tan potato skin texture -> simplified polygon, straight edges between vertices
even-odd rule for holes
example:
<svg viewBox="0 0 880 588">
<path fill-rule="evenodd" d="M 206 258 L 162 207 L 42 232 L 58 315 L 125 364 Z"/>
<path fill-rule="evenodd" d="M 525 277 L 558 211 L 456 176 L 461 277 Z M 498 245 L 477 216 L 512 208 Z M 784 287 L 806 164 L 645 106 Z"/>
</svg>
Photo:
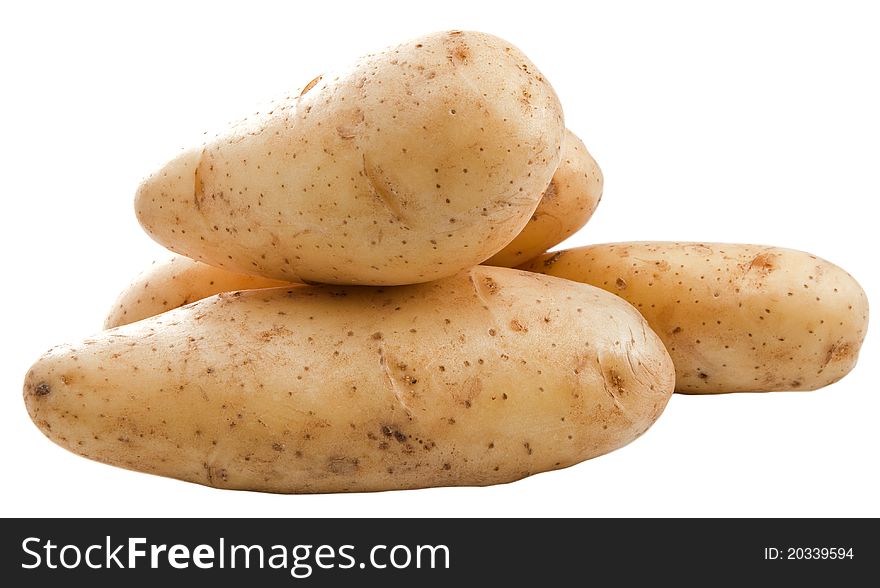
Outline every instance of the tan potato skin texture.
<svg viewBox="0 0 880 588">
<path fill-rule="evenodd" d="M 543 252 L 567 238 L 587 222 L 601 200 L 603 179 L 600 169 L 583 144 L 571 131 L 566 130 L 561 161 L 531 220 L 512 242 L 484 264 L 512 267 Z M 104 328 L 110 328 L 137 321 L 221 292 L 281 286 L 286 282 L 233 272 L 184 257 L 175 255 L 168 260 L 156 262 L 121 293 L 105 322 Z"/>
<path fill-rule="evenodd" d="M 510 244 L 483 263 L 487 265 L 514 267 L 539 255 L 563 241 L 585 225 L 593 215 L 602 197 L 604 179 L 600 168 L 583 143 L 574 133 L 566 129 L 563 141 L 561 161 L 549 185 L 544 191 L 537 208 L 530 221 Z"/>
<path fill-rule="evenodd" d="M 418 283 L 449 276 L 485 260 L 509 243 L 528 222 L 560 161 L 564 124 L 561 106 L 550 84 L 522 53 L 504 40 L 483 33 L 454 31 L 428 35 L 366 57 L 347 70 L 320 78 L 301 93 L 286 97 L 265 112 L 245 120 L 200 147 L 185 152 L 144 181 L 136 193 L 135 208 L 140 223 L 151 237 L 174 252 L 229 270 L 287 281 L 377 285 Z"/>
<path fill-rule="evenodd" d="M 693 394 L 817 389 L 839 380 L 854 367 L 868 324 L 868 305 L 866 295 L 854 278 L 836 265 L 805 252 L 768 246 L 712 243 L 636 242 L 595 245 L 546 254 L 521 268 L 590 284 L 622 296 L 640 311 L 665 344 L 676 366 L 676 391 Z"/>
<path fill-rule="evenodd" d="M 292 284 L 277 280 L 242 274 L 218 268 L 184 257 L 176 255 L 167 259 L 156 261 L 136 278 L 118 297 L 104 323 L 104 328 L 108 329 L 138 321 L 222 292 L 277 287 L 291 287 Z"/>
<path fill-rule="evenodd" d="M 368 491 L 454 485 L 485 485 L 512 481 L 538 472 L 565 467 L 621 447 L 642 434 L 661 413 L 673 390 L 674 369 L 659 339 L 629 304 L 594 287 L 504 268 L 478 267 L 439 282 L 398 287 L 303 286 L 220 295 L 47 352 L 28 372 L 23 397 L 33 420 L 51 440 L 76 453 L 109 464 L 218 487 L 286 493 Z"/>
</svg>

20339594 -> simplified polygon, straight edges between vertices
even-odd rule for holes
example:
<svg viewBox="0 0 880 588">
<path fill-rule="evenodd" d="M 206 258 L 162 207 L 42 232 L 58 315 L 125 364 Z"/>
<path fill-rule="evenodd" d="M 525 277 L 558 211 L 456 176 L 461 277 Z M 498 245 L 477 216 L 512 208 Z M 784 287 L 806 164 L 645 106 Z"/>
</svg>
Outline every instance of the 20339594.
<svg viewBox="0 0 880 588">
<path fill-rule="evenodd" d="M 845 559 L 854 560 L 854 553 L 852 547 L 765 547 L 764 552 L 764 560 L 832 560 Z"/>
</svg>

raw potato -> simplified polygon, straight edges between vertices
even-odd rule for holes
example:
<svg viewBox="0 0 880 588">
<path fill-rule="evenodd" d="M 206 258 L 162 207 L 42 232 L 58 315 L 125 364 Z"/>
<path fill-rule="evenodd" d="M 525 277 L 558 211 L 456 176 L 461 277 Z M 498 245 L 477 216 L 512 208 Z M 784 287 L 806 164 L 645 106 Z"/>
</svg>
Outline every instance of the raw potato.
<svg viewBox="0 0 880 588">
<path fill-rule="evenodd" d="M 445 280 L 395 288 L 320 286 L 258 290 L 217 296 L 47 352 L 28 372 L 23 397 L 33 420 L 50 439 L 76 453 L 106 463 L 218 487 L 279 492 L 369 491 L 451 485 L 485 485 L 512 481 L 534 473 L 565 467 L 623 446 L 642 434 L 659 416 L 673 391 L 674 370 L 666 350 L 638 313 L 623 300 L 590 286 L 505 268 L 476 267 Z"/>
<path fill-rule="evenodd" d="M 563 140 L 561 161 L 549 185 L 544 191 L 537 208 L 530 221 L 515 239 L 483 264 L 489 265 L 513 267 L 532 259 L 563 241 L 587 223 L 595 211 L 602 197 L 603 177 L 601 170 L 581 140 L 567 129 Z"/>
<path fill-rule="evenodd" d="M 867 328 L 868 304 L 864 291 L 848 273 L 831 263 L 804 252 L 767 246 L 709 243 L 634 242 L 589 246 L 545 255 L 523 266 L 528 270 L 587 283 L 615 293 L 635 305 L 664 342 L 676 367 L 676 391 L 688 393 L 710 393 L 817 389 L 839 380 L 854 367 Z"/>
<path fill-rule="evenodd" d="M 550 84 L 521 52 L 503 40 L 483 33 L 454 31 L 429 35 L 363 58 L 346 71 L 317 78 L 303 90 L 215 137 L 202 147 L 188 150 L 148 178 L 137 191 L 135 206 L 139 222 L 151 237 L 175 252 L 230 270 L 288 281 L 384 285 L 418 283 L 449 276 L 485 260 L 508 244 L 528 222 L 559 163 L 564 127 L 562 109 Z"/>
<path fill-rule="evenodd" d="M 289 286 L 287 282 L 232 272 L 218 268 L 184 257 L 176 255 L 168 259 L 156 261 L 119 295 L 104 323 L 105 329 L 135 322 L 219 293 L 240 290 Z"/>
<path fill-rule="evenodd" d="M 570 131 L 566 130 L 562 150 L 562 160 L 530 221 L 511 243 L 484 264 L 511 267 L 525 260 L 531 259 L 567 238 L 587 222 L 601 199 L 603 180 L 601 171 L 581 141 Z M 251 276 L 218 268 L 184 257 L 175 255 L 167 261 L 156 262 L 120 295 L 105 323 L 105 328 L 110 328 L 145 318 L 221 292 L 280 286 L 287 284 L 282 281 Z"/>
</svg>

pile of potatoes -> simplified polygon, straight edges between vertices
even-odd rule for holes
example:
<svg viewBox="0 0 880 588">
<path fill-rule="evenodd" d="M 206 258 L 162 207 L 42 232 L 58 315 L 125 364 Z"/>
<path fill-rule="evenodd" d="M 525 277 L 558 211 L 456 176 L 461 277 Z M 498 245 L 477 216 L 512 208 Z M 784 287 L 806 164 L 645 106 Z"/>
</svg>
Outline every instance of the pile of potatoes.
<svg viewBox="0 0 880 588">
<path fill-rule="evenodd" d="M 244 119 L 199 147 L 185 151 L 141 183 L 135 198 L 136 215 L 147 234 L 177 255 L 153 265 L 120 295 L 97 336 L 50 349 L 27 373 L 23 397 L 32 420 L 50 439 L 73 452 L 109 464 L 223 488 L 289 493 L 359 491 L 504 483 L 611 452 L 639 437 L 660 416 L 673 391 L 694 394 L 816 389 L 842 378 L 854 365 L 867 325 L 867 298 L 855 280 L 841 268 L 810 254 L 775 247 L 710 243 L 622 242 L 544 253 L 586 224 L 602 196 L 603 174 L 580 139 L 565 128 L 560 102 L 547 79 L 516 47 L 490 34 L 454 31 L 425 36 L 365 57 L 337 73 L 322 75 L 252 118 Z"/>
</svg>

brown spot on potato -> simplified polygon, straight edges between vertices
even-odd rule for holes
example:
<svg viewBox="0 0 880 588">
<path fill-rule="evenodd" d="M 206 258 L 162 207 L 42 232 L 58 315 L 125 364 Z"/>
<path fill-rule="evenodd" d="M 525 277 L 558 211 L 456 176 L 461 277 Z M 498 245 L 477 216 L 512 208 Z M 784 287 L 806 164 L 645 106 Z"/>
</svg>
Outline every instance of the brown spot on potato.
<svg viewBox="0 0 880 588">
<path fill-rule="evenodd" d="M 219 481 L 226 482 L 228 479 L 228 473 L 226 469 L 208 464 L 204 462 L 203 466 L 206 471 L 206 475 L 209 485 L 216 486 Z"/>
<path fill-rule="evenodd" d="M 309 82 L 303 89 L 300 94 L 300 97 L 305 95 L 307 93 L 319 83 L 322 79 L 323 75 L 319 75 Z"/>
<path fill-rule="evenodd" d="M 293 333 L 291 331 L 282 325 L 276 325 L 270 329 L 260 332 L 257 336 L 263 341 L 271 341 L 273 338 L 290 335 Z"/>
<path fill-rule="evenodd" d="M 512 331 L 517 332 L 528 332 L 528 328 L 526 328 L 518 319 L 514 319 L 510 321 L 510 327 Z"/>
<path fill-rule="evenodd" d="M 777 254 L 767 253 L 762 253 L 757 255 L 749 262 L 747 271 L 751 271 L 754 270 L 766 275 L 778 268 L 775 261 Z"/>
<path fill-rule="evenodd" d="M 340 457 L 332 457 L 327 460 L 326 469 L 331 473 L 343 475 L 349 475 L 358 471 L 359 467 L 359 462 L 358 458 Z"/>
<path fill-rule="evenodd" d="M 390 425 L 382 425 L 381 431 L 384 436 L 389 438 L 393 437 L 397 442 L 402 443 L 406 442 L 408 438 L 406 434 L 402 432 L 395 427 Z"/>
<path fill-rule="evenodd" d="M 625 395 L 626 391 L 623 378 L 614 370 L 609 370 L 608 375 L 608 380 L 610 384 L 616 393 L 621 396 Z"/>
<path fill-rule="evenodd" d="M 340 138 L 345 139 L 351 139 L 357 136 L 360 127 L 364 120 L 364 113 L 359 107 L 339 115 L 339 120 L 343 122 L 337 125 L 336 130 Z"/>
<path fill-rule="evenodd" d="M 33 394 L 37 396 L 45 396 L 51 394 L 51 388 L 49 384 L 45 382 L 41 382 L 33 387 Z"/>
<path fill-rule="evenodd" d="M 459 390 L 453 391 L 452 395 L 455 401 L 466 408 L 470 408 L 483 391 L 483 381 L 478 377 L 470 377 L 461 386 Z"/>
<path fill-rule="evenodd" d="M 197 165 L 194 170 L 194 185 L 193 202 L 196 209 L 200 211 L 205 197 L 205 186 L 201 171 L 201 166 Z"/>
<path fill-rule="evenodd" d="M 551 179 L 550 183 L 545 190 L 542 196 L 542 201 L 553 202 L 557 198 L 558 194 L 558 185 L 556 179 Z"/>
<path fill-rule="evenodd" d="M 560 251 L 555 253 L 550 257 L 543 261 L 543 265 L 546 267 L 550 267 L 560 259 L 566 251 Z"/>
<path fill-rule="evenodd" d="M 471 53 L 468 45 L 458 40 L 454 40 L 447 54 L 447 60 L 454 66 L 467 64 Z"/>
<path fill-rule="evenodd" d="M 618 277 L 615 282 L 617 289 L 621 290 L 626 289 L 627 285 L 626 281 L 622 278 Z"/>
<path fill-rule="evenodd" d="M 489 307 L 491 297 L 495 295 L 500 291 L 500 287 L 494 279 L 489 276 L 476 274 L 472 271 L 468 277 L 476 296 L 484 304 L 485 308 Z"/>
<path fill-rule="evenodd" d="M 399 191 L 399 187 L 384 171 L 381 167 L 372 165 L 367 160 L 366 155 L 363 155 L 362 164 L 364 174 L 367 179 L 375 197 L 380 201 L 397 221 L 406 225 L 410 224 L 410 220 L 406 217 L 405 210 L 407 207 L 407 197 Z"/>
<path fill-rule="evenodd" d="M 356 135 L 355 130 L 351 127 L 344 126 L 339 124 L 336 129 L 338 135 L 343 139 L 353 139 Z"/>
<path fill-rule="evenodd" d="M 822 367 L 824 367 L 833 362 L 843 361 L 851 358 L 853 354 L 852 346 L 849 342 L 837 341 L 828 347 Z"/>
</svg>

